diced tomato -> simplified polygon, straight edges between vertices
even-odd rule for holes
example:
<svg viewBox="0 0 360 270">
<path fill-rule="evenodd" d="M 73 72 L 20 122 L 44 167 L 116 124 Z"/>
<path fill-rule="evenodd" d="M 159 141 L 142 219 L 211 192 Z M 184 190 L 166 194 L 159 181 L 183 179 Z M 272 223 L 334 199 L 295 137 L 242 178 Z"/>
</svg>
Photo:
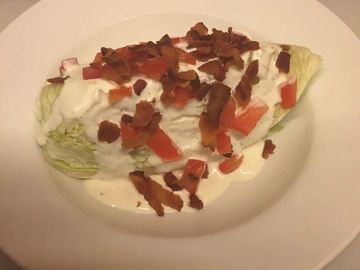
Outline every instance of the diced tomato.
<svg viewBox="0 0 360 270">
<path fill-rule="evenodd" d="M 101 52 L 98 52 L 95 57 L 93 61 L 93 63 L 102 63 L 103 61 L 103 56 Z"/>
<path fill-rule="evenodd" d="M 280 85 L 281 93 L 281 100 L 282 98 L 281 107 L 284 109 L 289 109 L 295 106 L 297 97 L 297 81 L 295 76 L 288 81 L 283 84 Z"/>
<path fill-rule="evenodd" d="M 96 79 L 101 77 L 101 72 L 96 69 L 95 69 L 91 67 L 84 67 L 82 70 L 83 79 L 85 80 L 92 79 Z"/>
<path fill-rule="evenodd" d="M 225 130 L 229 128 L 232 124 L 234 120 L 235 117 L 236 105 L 235 97 L 231 96 L 230 97 L 226 104 L 225 105 L 223 110 L 220 116 L 220 124 L 221 128 Z"/>
<path fill-rule="evenodd" d="M 179 180 L 179 185 L 186 190 L 191 194 L 195 194 L 197 192 L 198 186 L 200 182 L 200 178 L 184 177 L 180 179 Z"/>
<path fill-rule="evenodd" d="M 234 155 L 229 159 L 227 159 L 219 164 L 219 169 L 222 173 L 227 174 L 231 173 L 232 172 L 237 169 L 241 165 L 243 158 L 243 156 Z"/>
<path fill-rule="evenodd" d="M 180 150 L 166 133 L 160 128 L 155 132 L 155 133 L 147 142 L 148 147 L 158 155 L 162 160 L 167 161 L 171 161 L 180 159 L 182 156 L 182 154 Z"/>
<path fill-rule="evenodd" d="M 190 175 L 190 174 L 198 178 L 202 178 L 207 167 L 207 163 L 205 161 L 194 159 L 189 159 L 186 164 L 184 168 L 183 175 L 183 177 L 186 177 Z"/>
<path fill-rule="evenodd" d="M 139 67 L 139 71 L 143 74 L 149 78 L 157 80 L 160 80 L 161 76 L 165 73 L 168 67 L 166 60 L 162 57 L 155 57 L 149 59 L 142 63 Z"/>
<path fill-rule="evenodd" d="M 133 139 L 139 136 L 142 132 L 140 129 L 136 129 L 131 127 L 132 126 L 128 124 L 123 121 L 120 122 L 120 127 L 121 133 L 120 131 L 120 136 L 123 142 L 128 140 Z"/>
<path fill-rule="evenodd" d="M 176 47 L 176 48 L 178 55 L 179 62 L 182 62 L 194 65 L 196 64 L 196 59 L 192 54 L 188 53 L 181 49 Z"/>
<path fill-rule="evenodd" d="M 68 58 L 61 61 L 61 67 L 66 71 L 68 67 L 74 65 L 78 65 L 78 59 L 74 57 L 72 58 Z"/>
<path fill-rule="evenodd" d="M 108 94 L 108 99 L 110 104 L 113 104 L 128 96 L 128 97 L 132 96 L 132 91 L 131 87 L 127 87 L 123 85 L 121 85 L 116 88 L 110 90 Z"/>
<path fill-rule="evenodd" d="M 268 106 L 264 103 L 260 103 L 262 104 L 250 105 L 241 114 L 237 116 L 236 116 L 232 125 L 233 126 L 231 127 L 240 132 L 244 135 L 246 136 L 254 129 L 258 122 L 264 114 L 269 110 Z"/>
<path fill-rule="evenodd" d="M 172 36 L 171 41 L 173 45 L 183 42 L 185 39 L 185 37 L 173 37 Z"/>
<path fill-rule="evenodd" d="M 223 132 L 219 132 L 216 136 L 217 146 L 217 151 L 222 155 L 230 154 L 232 153 L 232 149 L 231 140 L 230 136 L 225 133 L 227 132 L 221 131 Z"/>
<path fill-rule="evenodd" d="M 185 107 L 192 97 L 192 95 L 191 90 L 187 88 L 175 87 L 174 91 L 173 89 L 174 99 L 174 106 L 177 108 L 181 108 Z"/>
</svg>

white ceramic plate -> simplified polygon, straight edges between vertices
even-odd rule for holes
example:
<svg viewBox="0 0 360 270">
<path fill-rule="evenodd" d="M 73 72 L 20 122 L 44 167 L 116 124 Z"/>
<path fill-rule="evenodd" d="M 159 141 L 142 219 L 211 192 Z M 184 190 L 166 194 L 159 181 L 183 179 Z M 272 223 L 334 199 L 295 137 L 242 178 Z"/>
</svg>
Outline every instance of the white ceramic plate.
<svg viewBox="0 0 360 270">
<path fill-rule="evenodd" d="M 139 1 L 95 0 L 91 1 L 51 0 L 40 2 L 20 17 L 0 35 L 1 120 L 0 145 L 0 243 L 2 248 L 20 264 L 30 269 L 274 269 L 319 269 L 331 260 L 353 239 L 360 227 L 360 183 L 357 169 L 360 162 L 360 131 L 359 120 L 360 114 L 358 77 L 360 73 L 360 42 L 342 22 L 316 1 L 230 1 Z M 99 204 L 84 193 L 80 182 L 63 176 L 48 167 L 42 159 L 34 140 L 34 118 L 32 110 L 35 99 L 43 82 L 63 58 L 77 54 L 81 61 L 89 61 L 99 46 L 119 46 L 140 40 L 157 39 L 165 33 L 176 35 L 183 33 L 196 22 L 203 20 L 208 26 L 224 28 L 231 25 L 238 30 L 247 30 L 254 38 L 282 43 L 305 45 L 323 57 L 322 69 L 310 86 L 307 95 L 287 118 L 286 129 L 272 138 L 279 147 L 261 173 L 252 181 L 236 184 L 209 207 L 195 214 L 168 215 L 162 219 L 152 215 L 136 215 L 116 210 Z"/>
</svg>

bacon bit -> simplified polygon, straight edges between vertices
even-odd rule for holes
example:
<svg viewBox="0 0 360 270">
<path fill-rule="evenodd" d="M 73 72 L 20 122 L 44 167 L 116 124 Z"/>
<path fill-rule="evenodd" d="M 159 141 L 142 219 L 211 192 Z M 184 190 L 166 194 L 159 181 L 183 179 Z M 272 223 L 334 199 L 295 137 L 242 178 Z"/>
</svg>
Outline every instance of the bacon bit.
<svg viewBox="0 0 360 270">
<path fill-rule="evenodd" d="M 132 123 L 133 127 L 136 128 L 143 128 L 147 126 L 150 122 L 152 119 L 155 112 L 155 110 L 152 104 L 146 101 L 140 101 L 140 102 L 136 104 L 136 108 Z"/>
<path fill-rule="evenodd" d="M 197 99 L 197 100 L 201 100 L 207 95 L 210 90 L 212 86 L 213 85 L 204 82 L 198 87 L 192 87 L 192 93 L 193 97 Z"/>
<path fill-rule="evenodd" d="M 125 64 L 120 64 L 116 65 L 112 64 L 106 64 L 102 67 L 101 72 L 101 77 L 105 79 L 114 81 L 118 84 L 123 84 L 129 81 L 131 77 L 131 75 L 130 71 L 126 66 Z"/>
<path fill-rule="evenodd" d="M 279 72 L 288 73 L 289 73 L 290 67 L 290 55 L 289 53 L 285 51 L 281 51 L 276 61 L 276 66 L 278 67 L 279 71 Z"/>
<path fill-rule="evenodd" d="M 173 191 L 178 191 L 184 189 L 179 185 L 177 177 L 171 172 L 167 172 L 163 177 L 163 179 L 167 186 Z"/>
<path fill-rule="evenodd" d="M 201 134 L 201 144 L 205 147 L 210 147 L 210 149 L 214 150 L 216 147 L 216 130 L 212 129 L 209 123 L 210 122 L 208 114 L 205 112 L 203 112 L 200 117 L 199 126 L 199 127 Z"/>
<path fill-rule="evenodd" d="M 215 43 L 214 50 L 215 54 L 219 57 L 232 57 L 235 55 L 239 54 L 237 49 L 232 46 L 233 45 L 228 42 L 222 41 L 221 40 L 217 40 Z"/>
<path fill-rule="evenodd" d="M 177 73 L 176 75 L 177 77 L 178 78 L 182 80 L 191 81 L 196 79 L 197 77 L 197 75 L 195 71 L 193 70 L 188 70 L 186 71 Z"/>
<path fill-rule="evenodd" d="M 214 52 L 212 47 L 198 47 L 197 50 L 191 52 L 192 55 L 197 59 L 203 62 L 205 62 L 215 57 L 216 56 Z"/>
<path fill-rule="evenodd" d="M 150 178 L 146 177 L 145 178 L 144 172 L 140 171 L 129 172 L 129 177 L 131 181 L 132 181 L 137 191 L 144 196 L 145 199 L 149 204 L 156 212 L 158 216 L 164 216 L 164 209 L 163 207 L 156 196 L 156 195 L 152 189 L 150 184 L 149 182 Z"/>
<path fill-rule="evenodd" d="M 107 143 L 111 143 L 117 140 L 120 135 L 120 129 L 117 124 L 111 122 L 106 120 L 105 120 L 100 123 L 98 133 L 98 139 L 101 143 L 102 142 L 106 141 Z"/>
<path fill-rule="evenodd" d="M 166 46 L 172 46 L 173 44 L 173 39 L 169 37 L 171 36 L 167 35 L 169 34 L 165 34 L 160 40 L 155 43 L 160 47 L 165 45 Z"/>
<path fill-rule="evenodd" d="M 219 164 L 219 169 L 222 173 L 227 174 L 228 174 L 234 171 L 238 168 L 239 168 L 242 162 L 243 158 L 243 156 L 239 156 L 235 154 L 236 155 L 231 155 L 233 156 L 229 159 L 226 159 L 226 160 Z"/>
<path fill-rule="evenodd" d="M 133 117 L 127 114 L 123 114 L 121 118 L 121 122 L 122 121 L 127 124 L 128 124 L 132 123 L 133 119 Z"/>
<path fill-rule="evenodd" d="M 210 90 L 209 99 L 206 107 L 209 119 L 210 122 L 209 122 L 211 129 L 215 130 L 219 128 L 220 116 L 230 96 L 230 94 L 231 88 L 221 83 L 217 82 L 212 85 L 212 86 Z"/>
<path fill-rule="evenodd" d="M 262 154 L 262 156 L 265 160 L 266 159 L 268 158 L 270 154 L 273 154 L 276 147 L 275 143 L 274 145 L 271 139 L 266 139 L 265 142 Z"/>
<path fill-rule="evenodd" d="M 160 184 L 149 178 L 150 187 L 153 191 L 160 202 L 162 204 L 172 208 L 180 212 L 183 206 L 183 202 L 180 196 L 176 195 L 172 192 L 168 190 L 163 188 Z"/>
<path fill-rule="evenodd" d="M 192 27 L 191 26 L 191 30 L 195 31 L 200 35 L 207 35 L 208 31 L 208 29 L 202 22 L 198 22 L 197 24 Z"/>
<path fill-rule="evenodd" d="M 161 79 L 163 91 L 160 97 L 161 102 L 166 106 L 170 106 L 173 102 L 174 100 L 174 96 L 173 91 L 176 85 L 174 81 L 170 79 L 168 75 L 166 75 L 161 78 Z"/>
<path fill-rule="evenodd" d="M 138 79 L 134 84 L 133 87 L 135 94 L 139 96 L 144 89 L 146 87 L 147 83 L 146 81 L 142 79 Z"/>
<path fill-rule="evenodd" d="M 64 77 L 55 77 L 47 79 L 48 82 L 51 83 L 60 84 L 64 84 L 64 81 L 70 77 L 68 76 Z"/>
<path fill-rule="evenodd" d="M 236 107 L 236 102 L 233 96 L 230 96 L 226 104 L 225 105 L 220 117 L 219 122 L 220 120 L 220 126 L 222 130 L 226 130 L 232 126 L 235 117 Z"/>
<path fill-rule="evenodd" d="M 171 45 L 172 46 L 162 46 L 161 48 L 161 52 L 163 56 L 167 62 L 169 67 L 171 67 L 173 71 L 177 71 L 179 67 L 178 66 L 179 61 L 178 58 L 178 54 L 176 48 Z"/>
<path fill-rule="evenodd" d="M 203 203 L 196 194 L 190 194 L 189 197 L 190 200 L 189 205 L 191 207 L 199 210 L 203 208 L 204 207 Z"/>
<path fill-rule="evenodd" d="M 206 167 L 204 172 L 202 176 L 202 178 L 207 179 L 209 174 L 208 164 L 206 164 Z"/>
<path fill-rule="evenodd" d="M 238 102 L 240 106 L 245 107 L 249 104 L 251 97 L 252 87 L 252 83 L 255 79 L 257 75 L 258 71 L 258 60 L 253 60 L 249 65 L 239 84 L 237 86 L 235 90 L 235 97 Z"/>
<path fill-rule="evenodd" d="M 185 37 L 172 37 L 171 40 L 172 44 L 175 45 L 184 41 L 185 39 Z"/>
<path fill-rule="evenodd" d="M 164 216 L 164 209 L 162 205 L 163 204 L 172 208 L 180 212 L 183 206 L 183 202 L 180 196 L 176 195 L 172 192 L 165 189 L 159 184 L 153 180 L 149 177 L 146 177 L 142 171 L 136 171 L 129 173 L 129 178 L 133 183 L 138 192 L 144 196 L 145 200 L 147 200 L 149 204 L 156 212 L 160 216 Z"/>
<path fill-rule="evenodd" d="M 199 70 L 208 74 L 213 75 L 216 80 L 223 81 L 225 78 L 225 72 L 224 68 L 219 60 L 214 60 L 209 62 L 208 62 L 200 66 L 198 69 Z"/>
<path fill-rule="evenodd" d="M 129 97 L 132 96 L 132 92 L 130 87 L 127 87 L 123 85 L 121 85 L 116 88 L 110 90 L 108 94 L 108 100 L 111 105 L 112 105 L 121 100 L 125 97 Z"/>
<path fill-rule="evenodd" d="M 136 206 L 137 208 L 141 206 L 141 202 L 139 201 L 138 201 Z"/>
<path fill-rule="evenodd" d="M 239 51 L 240 54 L 244 53 L 248 51 L 254 51 L 259 49 L 260 47 L 258 42 L 256 41 L 246 41 L 236 46 Z"/>
</svg>

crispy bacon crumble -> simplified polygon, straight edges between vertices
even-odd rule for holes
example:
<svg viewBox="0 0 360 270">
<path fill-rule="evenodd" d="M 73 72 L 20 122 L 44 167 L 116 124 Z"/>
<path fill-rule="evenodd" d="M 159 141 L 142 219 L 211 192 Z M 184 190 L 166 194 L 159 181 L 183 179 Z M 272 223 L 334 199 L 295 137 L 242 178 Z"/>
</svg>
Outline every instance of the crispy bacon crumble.
<svg viewBox="0 0 360 270">
<path fill-rule="evenodd" d="M 275 143 L 274 145 L 272 141 L 273 140 L 267 139 L 266 138 L 262 154 L 262 156 L 265 160 L 266 159 L 268 158 L 270 154 L 273 154 L 276 147 Z"/>
</svg>

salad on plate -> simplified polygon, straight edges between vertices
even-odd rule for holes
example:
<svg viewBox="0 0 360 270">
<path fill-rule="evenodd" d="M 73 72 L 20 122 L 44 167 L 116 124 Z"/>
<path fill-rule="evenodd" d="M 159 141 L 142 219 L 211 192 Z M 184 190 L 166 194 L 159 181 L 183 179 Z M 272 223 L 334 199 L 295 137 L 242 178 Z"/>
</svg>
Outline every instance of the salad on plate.
<svg viewBox="0 0 360 270">
<path fill-rule="evenodd" d="M 185 36 L 171 37 L 166 34 L 157 41 L 144 42 L 115 49 L 102 47 L 90 64 L 79 64 L 77 58 L 65 58 L 61 63 L 59 76 L 48 79 L 41 91 L 35 107 L 36 116 L 40 124 L 40 130 L 37 140 L 46 161 L 55 168 L 75 178 L 84 179 L 85 188 L 93 197 L 106 204 L 125 210 L 142 213 L 155 211 L 160 216 L 172 211 L 191 211 L 201 209 L 223 193 L 231 182 L 251 179 L 259 172 L 264 162 L 275 149 L 275 144 L 268 137 L 269 132 L 280 129 L 278 123 L 296 104 L 320 66 L 321 58 L 304 47 L 292 45 L 255 41 L 229 27 L 226 31 L 215 29 L 210 30 L 201 21 L 192 27 Z"/>
</svg>

